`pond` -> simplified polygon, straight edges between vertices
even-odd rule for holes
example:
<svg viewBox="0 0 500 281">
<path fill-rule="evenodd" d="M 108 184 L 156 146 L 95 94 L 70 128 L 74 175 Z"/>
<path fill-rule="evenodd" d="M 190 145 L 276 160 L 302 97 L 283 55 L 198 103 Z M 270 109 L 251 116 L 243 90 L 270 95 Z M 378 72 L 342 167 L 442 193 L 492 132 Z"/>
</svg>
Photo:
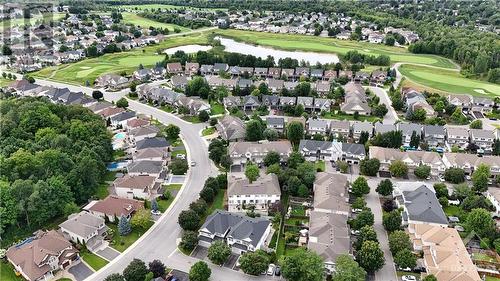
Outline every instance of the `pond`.
<svg viewBox="0 0 500 281">
<path fill-rule="evenodd" d="M 280 50 L 268 47 L 260 46 L 253 45 L 245 43 L 234 41 L 236 40 L 220 37 L 216 37 L 221 43 L 225 48 L 225 52 L 231 52 L 243 54 L 247 55 L 251 55 L 265 59 L 268 56 L 273 56 L 276 63 L 280 59 L 289 58 L 298 59 L 299 61 L 303 60 L 313 65 L 318 62 L 322 64 L 331 63 L 336 63 L 340 61 L 337 55 L 333 54 L 313 52 L 293 51 L 288 51 Z"/>
<path fill-rule="evenodd" d="M 212 47 L 213 46 L 192 44 L 193 45 L 187 45 L 176 47 L 165 49 L 163 52 L 169 55 L 171 55 L 178 51 L 183 51 L 186 53 L 195 53 L 199 51 L 207 51 L 211 49 Z"/>
</svg>

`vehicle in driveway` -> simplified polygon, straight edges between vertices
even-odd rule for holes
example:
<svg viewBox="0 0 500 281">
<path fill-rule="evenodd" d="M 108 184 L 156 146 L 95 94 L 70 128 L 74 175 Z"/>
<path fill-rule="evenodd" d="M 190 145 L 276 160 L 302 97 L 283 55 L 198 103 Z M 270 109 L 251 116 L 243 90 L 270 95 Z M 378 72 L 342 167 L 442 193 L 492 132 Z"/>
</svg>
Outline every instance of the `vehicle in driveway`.
<svg viewBox="0 0 500 281">
<path fill-rule="evenodd" d="M 151 210 L 151 214 L 154 215 L 158 216 L 161 215 L 161 212 L 157 210 Z"/>
<path fill-rule="evenodd" d="M 277 267 L 273 264 L 269 264 L 267 271 L 267 275 L 273 276 L 274 274 L 275 268 Z"/>
<path fill-rule="evenodd" d="M 415 281 L 417 280 L 415 276 L 411 275 L 404 275 L 406 276 L 402 276 L 402 281 Z"/>
<path fill-rule="evenodd" d="M 275 271 L 275 276 L 280 276 L 281 274 L 281 270 L 280 266 L 276 266 Z"/>
</svg>

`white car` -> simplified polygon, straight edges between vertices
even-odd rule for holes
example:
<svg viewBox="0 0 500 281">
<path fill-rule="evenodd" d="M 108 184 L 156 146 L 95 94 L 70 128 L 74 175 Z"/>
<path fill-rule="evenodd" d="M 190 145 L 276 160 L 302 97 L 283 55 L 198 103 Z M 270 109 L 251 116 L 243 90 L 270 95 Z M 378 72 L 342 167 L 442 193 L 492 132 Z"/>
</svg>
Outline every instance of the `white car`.
<svg viewBox="0 0 500 281">
<path fill-rule="evenodd" d="M 402 281 L 415 281 L 417 280 L 415 276 L 411 275 L 404 275 L 406 276 L 402 276 Z"/>
<path fill-rule="evenodd" d="M 358 230 L 351 230 L 351 234 L 354 235 L 359 235 L 360 233 L 360 231 Z"/>
<path fill-rule="evenodd" d="M 179 154 L 175 156 L 177 157 L 176 158 L 184 160 L 186 157 L 186 155 L 184 154 Z"/>
<path fill-rule="evenodd" d="M 471 180 L 471 176 L 470 175 L 466 175 L 466 180 L 470 181 Z"/>
<path fill-rule="evenodd" d="M 362 211 L 362 209 L 352 209 L 353 214 L 354 213 L 358 213 Z"/>
<path fill-rule="evenodd" d="M 277 267 L 273 264 L 269 264 L 267 271 L 267 275 L 273 276 L 274 275 L 275 267 Z"/>
<path fill-rule="evenodd" d="M 161 212 L 158 210 L 151 210 L 151 214 L 156 215 L 156 216 L 161 215 Z"/>
<path fill-rule="evenodd" d="M 195 161 L 191 161 L 191 164 L 189 164 L 193 167 L 196 166 L 196 162 Z"/>
</svg>

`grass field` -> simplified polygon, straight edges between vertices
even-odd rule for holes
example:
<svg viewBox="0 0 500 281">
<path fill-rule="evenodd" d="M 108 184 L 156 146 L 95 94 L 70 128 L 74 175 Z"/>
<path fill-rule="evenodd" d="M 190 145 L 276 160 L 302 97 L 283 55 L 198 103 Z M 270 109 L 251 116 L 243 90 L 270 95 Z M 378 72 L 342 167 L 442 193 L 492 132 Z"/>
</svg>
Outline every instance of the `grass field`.
<svg viewBox="0 0 500 281">
<path fill-rule="evenodd" d="M 19 276 L 16 276 L 13 266 L 11 264 L 4 260 L 3 260 L 1 261 L 0 262 L 0 280 L 5 281 L 21 281 L 25 279 Z"/>
<path fill-rule="evenodd" d="M 181 26 L 173 24 L 170 24 L 159 22 L 138 16 L 138 15 L 133 13 L 125 12 L 126 13 L 122 13 L 124 23 L 129 23 L 142 28 L 148 28 L 151 26 L 155 28 L 166 28 L 172 33 L 173 33 L 175 28 L 179 28 L 181 32 L 186 32 L 191 30 L 191 29 Z"/>
<path fill-rule="evenodd" d="M 108 262 L 102 258 L 86 250 L 80 252 L 80 255 L 86 263 L 92 267 L 95 271 L 97 271 L 106 265 L 107 265 Z"/>
<path fill-rule="evenodd" d="M 32 74 L 35 77 L 50 79 L 78 85 L 84 85 L 87 80 L 92 84 L 97 77 L 103 74 L 110 73 L 118 73 L 125 71 L 130 74 L 137 69 L 140 63 L 146 67 L 154 66 L 155 63 L 164 59 L 164 56 L 156 54 L 157 50 L 191 44 L 206 44 L 208 39 L 208 33 L 192 33 L 187 37 L 181 36 L 169 38 L 159 44 L 149 46 L 142 49 L 130 50 L 132 51 L 111 54 L 107 54 L 97 58 L 87 59 L 71 64 L 65 64 L 46 68 Z"/>
<path fill-rule="evenodd" d="M 447 92 L 461 94 L 469 94 L 477 96 L 489 96 L 491 97 L 500 95 L 500 85 L 490 83 L 483 81 L 465 78 L 459 72 L 442 69 L 413 65 L 403 65 L 399 67 L 399 69 L 402 75 L 406 76 L 411 82 L 442 91 Z"/>
<path fill-rule="evenodd" d="M 214 32 L 216 33 L 235 40 L 260 45 L 268 46 L 292 51 L 297 50 L 330 53 L 336 53 L 342 55 L 351 50 L 356 50 L 361 53 L 371 55 L 389 55 L 392 63 L 398 62 L 415 63 L 454 69 L 456 66 L 449 60 L 445 58 L 433 55 L 412 54 L 408 52 L 406 48 L 400 48 L 371 43 L 320 37 L 315 37 L 303 35 L 278 34 L 259 32 L 244 31 L 231 29 L 223 30 L 219 29 Z"/>
<path fill-rule="evenodd" d="M 117 225 L 115 224 L 111 224 L 111 223 L 107 225 L 113 230 L 114 234 L 112 241 L 112 246 L 110 243 L 110 246 L 120 252 L 124 251 L 138 239 L 147 231 L 147 229 L 143 230 L 144 229 L 136 229 L 132 228 L 132 232 L 129 234 L 125 236 L 120 236 L 118 232 Z M 150 224 L 148 228 L 148 229 L 155 223 L 152 221 L 150 221 Z"/>
<path fill-rule="evenodd" d="M 142 5 L 120 5 L 119 7 L 123 9 L 139 10 L 143 10 L 147 9 L 151 10 L 152 9 L 156 10 L 159 9 L 178 9 L 183 8 L 189 10 L 198 10 L 201 8 L 197 8 L 186 6 L 179 6 L 164 4 L 146 4 Z M 204 8 L 201 10 L 222 10 L 224 11 L 228 9 L 216 8 Z"/>
</svg>

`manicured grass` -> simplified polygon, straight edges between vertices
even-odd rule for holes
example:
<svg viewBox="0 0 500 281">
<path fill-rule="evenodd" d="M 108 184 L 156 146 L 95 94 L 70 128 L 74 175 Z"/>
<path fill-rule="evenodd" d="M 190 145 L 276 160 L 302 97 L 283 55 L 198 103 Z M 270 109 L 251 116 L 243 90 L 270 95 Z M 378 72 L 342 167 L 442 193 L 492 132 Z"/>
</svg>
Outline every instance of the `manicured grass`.
<svg viewBox="0 0 500 281">
<path fill-rule="evenodd" d="M 218 8 L 198 8 L 186 6 L 179 6 L 164 4 L 146 4 L 142 5 L 120 5 L 120 8 L 124 9 L 137 10 L 143 10 L 147 9 L 151 10 L 151 9 L 155 10 L 160 9 L 177 9 L 198 10 L 226 10 L 228 9 Z"/>
<path fill-rule="evenodd" d="M 5 78 L 0 78 L 0 87 L 4 87 L 7 86 L 13 82 L 15 80 L 3 79 Z"/>
<path fill-rule="evenodd" d="M 106 173 L 104 177 L 102 182 L 99 185 L 96 192 L 96 197 L 100 199 L 102 199 L 106 198 L 109 194 L 108 188 L 110 184 L 108 182 L 114 181 L 116 177 L 116 171 L 106 171 Z"/>
<path fill-rule="evenodd" d="M 294 216 L 305 216 L 305 207 L 301 206 L 293 206 L 292 208 L 291 215 Z"/>
<path fill-rule="evenodd" d="M 285 220 L 287 225 L 292 225 L 296 226 L 298 225 L 307 224 L 309 220 L 305 218 L 290 218 Z"/>
<path fill-rule="evenodd" d="M 166 106 L 162 106 L 158 107 L 161 109 L 159 110 L 162 110 L 168 113 L 172 113 L 175 109 L 173 106 L 169 105 L 164 105 Z"/>
<path fill-rule="evenodd" d="M 486 276 L 486 281 L 500 281 L 500 278 L 492 277 L 490 276 Z"/>
<path fill-rule="evenodd" d="M 415 83 L 442 91 L 446 92 L 462 94 L 469 94 L 477 96 L 488 96 L 492 97 L 500 95 L 500 85 L 490 83 L 483 81 L 466 78 L 456 71 L 413 65 L 402 65 L 399 69 L 402 75 L 406 76 L 410 80 Z"/>
<path fill-rule="evenodd" d="M 211 105 L 211 115 L 216 115 L 223 114 L 225 113 L 225 109 L 223 105 L 219 103 L 213 102 L 209 105 Z"/>
<path fill-rule="evenodd" d="M 166 190 L 169 190 L 172 196 L 167 200 L 165 200 L 161 199 L 157 200 L 159 210 L 163 213 L 164 212 L 167 210 L 175 198 L 173 195 L 173 191 L 176 190 L 178 191 L 181 188 L 182 184 L 174 184 L 166 186 L 165 185 Z"/>
<path fill-rule="evenodd" d="M 202 135 L 205 136 L 212 135 L 216 131 L 214 127 L 208 127 L 210 128 L 206 128 L 202 131 Z"/>
<path fill-rule="evenodd" d="M 477 260 L 489 262 L 495 262 L 495 259 L 485 254 L 477 253 L 472 253 L 472 258 L 473 260 Z"/>
<path fill-rule="evenodd" d="M 442 209 L 444 210 L 444 211 L 447 216 L 454 216 L 459 217 L 462 211 L 461 210 L 458 206 L 450 205 Z"/>
<path fill-rule="evenodd" d="M 324 172 L 326 169 L 325 165 L 325 161 L 317 161 L 316 163 L 315 161 L 315 166 L 317 171 L 320 170 L 318 171 Z"/>
<path fill-rule="evenodd" d="M 25 280 L 20 276 L 16 276 L 14 269 L 14 268 L 11 264 L 4 260 L 0 261 L 0 280 L 5 281 L 20 281 Z"/>
<path fill-rule="evenodd" d="M 71 279 L 67 278 L 59 278 L 61 279 L 57 279 L 57 281 L 73 281 Z"/>
<path fill-rule="evenodd" d="M 172 33 L 173 33 L 175 28 L 178 28 L 181 32 L 186 32 L 191 30 L 191 29 L 181 26 L 174 24 L 170 24 L 159 22 L 138 16 L 138 15 L 133 13 L 125 12 L 126 13 L 122 13 L 123 18 L 123 22 L 127 24 L 128 23 L 132 24 L 136 26 L 139 26 L 144 29 L 149 29 L 149 27 L 160 28 L 166 28 Z"/>
<path fill-rule="evenodd" d="M 376 44 L 347 40 L 341 40 L 333 38 L 315 37 L 304 35 L 278 34 L 227 29 L 224 30 L 220 29 L 215 31 L 216 33 L 235 40 L 260 45 L 268 46 L 292 51 L 296 50 L 333 53 L 343 55 L 352 50 L 356 50 L 361 53 L 369 55 L 389 55 L 392 63 L 401 62 L 430 65 L 454 69 L 456 67 L 452 62 L 445 58 L 434 55 L 414 54 L 408 52 L 406 48 L 391 47 L 380 44 Z"/>
<path fill-rule="evenodd" d="M 113 153 L 113 158 L 115 161 L 126 156 L 126 152 L 122 149 L 118 150 L 114 150 Z"/>
<path fill-rule="evenodd" d="M 178 150 L 174 151 L 171 153 L 171 157 L 174 158 L 178 155 L 182 154 L 187 155 L 187 153 L 185 149 L 181 149 L 183 150 Z"/>
<path fill-rule="evenodd" d="M 193 123 L 201 123 L 201 120 L 197 117 L 199 116 L 183 116 L 182 119 L 188 122 Z"/>
<path fill-rule="evenodd" d="M 325 113 L 327 114 L 321 115 L 321 118 L 328 119 L 344 120 L 357 121 L 365 121 L 374 122 L 379 120 L 381 118 L 379 118 L 375 116 L 370 116 L 358 115 L 360 116 L 356 119 L 355 120 L 354 115 L 343 114 L 337 113 L 334 114 L 330 112 Z"/>
<path fill-rule="evenodd" d="M 107 225 L 113 230 L 114 234 L 112 241 L 112 243 L 110 243 L 110 246 L 120 252 L 124 251 L 138 239 L 148 230 L 146 229 L 132 229 L 132 232 L 126 236 L 120 236 L 117 229 L 117 225 L 115 224 L 111 224 L 111 223 Z M 153 221 L 150 221 L 148 228 L 149 229 L 154 223 Z"/>
<path fill-rule="evenodd" d="M 214 211 L 219 209 L 222 210 L 224 209 L 224 199 L 226 190 L 220 189 L 215 197 L 213 202 L 208 209 L 207 214 L 209 215 L 213 213 Z"/>
<path fill-rule="evenodd" d="M 130 75 L 141 64 L 145 67 L 152 67 L 157 62 L 164 60 L 164 55 L 160 54 L 156 54 L 158 50 L 190 44 L 207 44 L 208 37 L 208 33 L 192 33 L 188 36 L 182 36 L 172 37 L 158 44 L 149 46 L 141 49 L 136 49 L 124 52 L 111 54 L 107 54 L 97 58 L 86 59 L 75 63 L 59 65 L 45 68 L 32 74 L 36 79 L 36 77 L 54 80 L 77 85 L 85 85 L 87 79 L 91 85 L 96 78 L 103 74 L 112 73 L 120 73 L 123 71 Z"/>
<path fill-rule="evenodd" d="M 108 264 L 108 261 L 86 250 L 80 252 L 80 255 L 86 263 L 96 271 L 97 271 Z"/>
</svg>

